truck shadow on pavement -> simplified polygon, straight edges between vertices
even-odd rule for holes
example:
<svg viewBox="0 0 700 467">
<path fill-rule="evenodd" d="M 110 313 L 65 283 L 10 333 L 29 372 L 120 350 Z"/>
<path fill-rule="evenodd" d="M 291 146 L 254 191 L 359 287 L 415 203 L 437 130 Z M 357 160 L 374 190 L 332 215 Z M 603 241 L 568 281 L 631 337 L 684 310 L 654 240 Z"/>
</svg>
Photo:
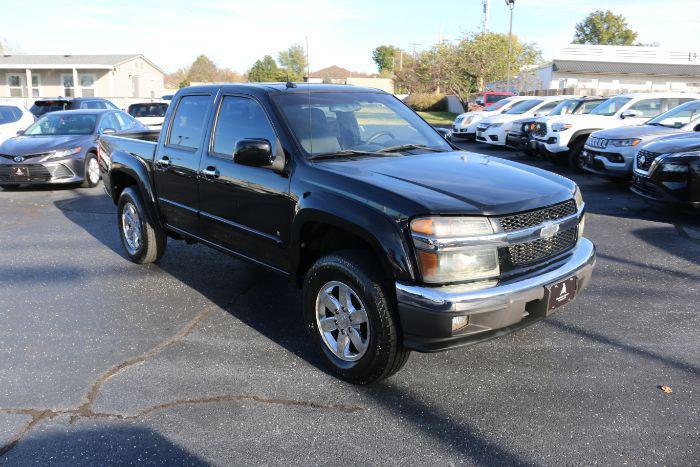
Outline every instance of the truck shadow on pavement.
<svg viewBox="0 0 700 467">
<path fill-rule="evenodd" d="M 301 317 L 301 293 L 280 275 L 232 258 L 204 247 L 185 246 L 183 242 L 169 241 L 169 251 L 155 267 L 198 292 L 250 328 L 325 373 L 325 368 L 308 339 Z M 369 400 L 394 414 L 397 420 L 408 421 L 411 426 L 447 449 L 478 464 L 488 465 L 492 464 L 525 465 L 531 463 L 479 434 L 467 421 L 457 419 L 422 395 L 413 393 L 390 381 L 385 381 L 372 386 L 357 388 Z M 79 196 L 71 200 L 54 203 L 68 219 L 106 246 L 123 256 L 116 226 L 116 214 L 110 212 L 111 200 L 106 197 Z M 157 448 L 169 452 L 170 447 L 155 440 Z M 74 439 L 66 437 L 65 442 Z M 43 443 L 49 446 L 50 440 Z"/>
<path fill-rule="evenodd" d="M 183 449 L 155 431 L 143 427 L 126 425 L 110 425 L 99 428 L 70 430 L 59 432 L 55 429 L 48 432 L 31 436 L 23 440 L 11 451 L 0 458 L 0 464 L 15 465 L 132 465 L 181 465 L 206 466 L 210 464 L 199 457 Z"/>
</svg>

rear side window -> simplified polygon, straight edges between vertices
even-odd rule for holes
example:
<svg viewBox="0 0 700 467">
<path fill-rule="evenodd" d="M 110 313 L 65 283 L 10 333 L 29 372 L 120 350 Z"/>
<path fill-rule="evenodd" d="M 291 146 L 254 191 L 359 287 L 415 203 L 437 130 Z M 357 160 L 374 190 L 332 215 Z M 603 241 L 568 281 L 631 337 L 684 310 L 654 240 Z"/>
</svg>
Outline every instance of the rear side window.
<svg viewBox="0 0 700 467">
<path fill-rule="evenodd" d="M 101 134 L 105 129 L 110 128 L 116 131 L 121 131 L 122 129 L 119 125 L 113 114 L 110 113 L 104 116 L 100 123 L 98 130 Z"/>
<path fill-rule="evenodd" d="M 242 139 L 264 139 L 273 144 L 276 138 L 275 134 L 263 110 L 257 101 L 250 98 L 231 96 L 224 96 L 220 108 L 214 135 L 213 152 L 220 156 L 232 157 L 236 143 Z"/>
<path fill-rule="evenodd" d="M 80 107 L 82 109 L 105 109 L 107 108 L 102 101 L 82 101 Z"/>
<path fill-rule="evenodd" d="M 630 106 L 629 110 L 637 111 L 637 117 L 646 117 L 650 118 L 659 115 L 662 111 L 662 99 L 644 99 Z"/>
<path fill-rule="evenodd" d="M 168 140 L 168 145 L 175 145 L 187 148 L 197 149 L 201 141 L 208 109 L 208 104 L 211 97 L 207 95 L 193 95 L 182 97 L 179 102 L 175 113 L 173 117 Z"/>
<path fill-rule="evenodd" d="M 69 106 L 69 102 L 53 101 L 44 101 L 42 102 L 37 102 L 31 107 L 30 112 L 38 117 L 47 113 L 57 111 L 68 110 Z"/>
<path fill-rule="evenodd" d="M 130 116 L 123 112 L 119 111 L 114 114 L 116 119 L 119 123 L 120 127 L 125 130 L 132 128 L 135 124 L 135 120 Z"/>
<path fill-rule="evenodd" d="M 555 101 L 544 104 L 536 111 L 543 115 L 546 115 L 556 107 L 560 102 L 561 101 Z"/>
<path fill-rule="evenodd" d="M 19 108 L 12 106 L 0 106 L 0 124 L 4 124 L 16 122 L 21 118 L 22 114 L 21 110 Z"/>
</svg>

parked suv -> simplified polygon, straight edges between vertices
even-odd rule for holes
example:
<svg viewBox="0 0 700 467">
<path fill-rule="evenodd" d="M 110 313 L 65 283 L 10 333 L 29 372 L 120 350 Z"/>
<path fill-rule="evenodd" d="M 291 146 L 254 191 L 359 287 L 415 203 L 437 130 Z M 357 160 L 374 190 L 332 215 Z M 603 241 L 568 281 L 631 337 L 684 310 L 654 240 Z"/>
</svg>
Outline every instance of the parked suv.
<svg viewBox="0 0 700 467">
<path fill-rule="evenodd" d="M 700 100 L 693 100 L 674 108 L 648 121 L 642 125 L 612 128 L 593 132 L 587 140 L 581 157 L 584 170 L 599 175 L 616 178 L 630 178 L 632 173 L 634 157 L 641 146 L 650 141 L 662 137 L 700 131 Z"/>
<path fill-rule="evenodd" d="M 117 226 L 126 256 L 135 263 L 151 263 L 163 256 L 168 238 L 199 242 L 277 272 L 303 288 L 302 311 L 306 329 L 323 362 L 340 378 L 363 385 L 390 376 L 404 365 L 411 350 L 435 352 L 494 338 L 541 320 L 572 299 L 589 283 L 595 260 L 595 246 L 583 236 L 584 202 L 576 184 L 562 176 L 511 161 L 460 151 L 398 99 L 382 91 L 352 86 L 286 84 L 232 84 L 189 87 L 178 91 L 169 108 L 157 143 L 151 133 L 99 137 L 104 186 L 117 206 Z"/>
<path fill-rule="evenodd" d="M 102 98 L 60 98 L 41 99 L 36 101 L 29 111 L 38 118 L 49 112 L 68 110 L 88 109 L 97 110 L 101 109 L 110 110 L 120 110 L 117 106 L 110 101 Z"/>
<path fill-rule="evenodd" d="M 528 96 L 511 96 L 498 101 L 482 110 L 463 113 L 457 116 L 453 123 L 451 136 L 456 140 L 463 139 L 474 139 L 476 134 L 476 129 L 478 122 L 489 116 L 500 114 L 508 110 L 518 103 L 531 98 Z"/>
<path fill-rule="evenodd" d="M 561 102 L 565 99 L 572 96 L 540 96 L 533 97 L 518 103 L 504 113 L 483 119 L 477 126 L 476 141 L 483 142 L 493 145 L 504 146 L 506 143 L 506 135 L 515 121 L 524 118 L 545 116 L 550 112 Z"/>
<path fill-rule="evenodd" d="M 532 138 L 532 134 L 549 118 L 553 116 L 575 114 L 587 114 L 595 107 L 606 99 L 599 97 L 583 97 L 564 99 L 549 113 L 543 117 L 531 117 L 520 119 L 515 121 L 506 135 L 506 145 L 513 148 L 524 152 L 529 155 L 533 155 L 538 151 L 535 142 Z"/>
<path fill-rule="evenodd" d="M 662 113 L 683 103 L 700 98 L 699 94 L 673 93 L 634 93 L 618 95 L 610 98 L 600 104 L 587 115 L 569 115 L 551 118 L 546 121 L 546 125 L 537 131 L 534 136 L 538 143 L 538 150 L 554 162 L 558 162 L 564 158 L 570 165 L 578 170 L 582 171 L 580 156 L 588 136 L 594 131 L 614 127 L 638 125 Z"/>
</svg>

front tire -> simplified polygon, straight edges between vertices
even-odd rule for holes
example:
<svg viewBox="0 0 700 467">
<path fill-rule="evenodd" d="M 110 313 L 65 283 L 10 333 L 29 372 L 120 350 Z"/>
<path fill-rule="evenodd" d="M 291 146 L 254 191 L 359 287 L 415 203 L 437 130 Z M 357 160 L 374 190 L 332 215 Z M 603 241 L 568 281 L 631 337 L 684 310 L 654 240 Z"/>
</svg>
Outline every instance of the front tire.
<svg viewBox="0 0 700 467">
<path fill-rule="evenodd" d="M 579 138 L 572 144 L 568 156 L 568 162 L 571 167 L 578 173 L 585 173 L 585 170 L 583 168 L 583 160 L 581 156 L 582 151 L 585 144 L 586 138 Z"/>
<path fill-rule="evenodd" d="M 138 191 L 130 185 L 121 193 L 118 203 L 118 222 L 121 241 L 128 259 L 136 264 L 145 264 L 158 261 L 164 254 L 167 242 L 167 237 L 164 231 L 155 225 L 146 213 Z"/>
<path fill-rule="evenodd" d="M 84 164 L 84 170 L 83 181 L 80 187 L 87 188 L 91 188 L 96 186 L 99 182 L 101 177 L 100 172 L 99 165 L 96 156 L 92 153 L 87 153 Z"/>
<path fill-rule="evenodd" d="M 305 277 L 303 291 L 303 309 L 306 325 L 312 340 L 326 366 L 338 377 L 354 384 L 366 385 L 387 378 L 401 369 L 408 359 L 410 351 L 402 347 L 395 302 L 383 272 L 372 256 L 361 250 L 348 250 L 322 257 L 313 264 Z"/>
</svg>

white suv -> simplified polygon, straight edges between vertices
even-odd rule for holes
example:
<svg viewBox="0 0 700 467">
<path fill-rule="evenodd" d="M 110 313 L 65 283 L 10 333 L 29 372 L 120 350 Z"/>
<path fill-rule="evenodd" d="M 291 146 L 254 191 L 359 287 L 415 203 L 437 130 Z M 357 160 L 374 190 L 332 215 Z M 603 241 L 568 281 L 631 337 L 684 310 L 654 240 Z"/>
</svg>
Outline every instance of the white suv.
<svg viewBox="0 0 700 467">
<path fill-rule="evenodd" d="M 586 115 L 567 115 L 548 119 L 532 136 L 537 142 L 538 150 L 555 162 L 566 156 L 570 165 L 582 171 L 580 156 L 587 138 L 594 131 L 613 127 L 638 125 L 670 109 L 690 100 L 698 99 L 700 95 L 696 94 L 663 92 L 665 93 L 642 93 L 622 94 L 609 98 Z"/>
<path fill-rule="evenodd" d="M 482 110 L 463 113 L 457 116 L 454 121 L 452 127 L 452 137 L 456 139 L 474 139 L 475 136 L 477 123 L 487 117 L 500 114 L 510 109 L 517 103 L 532 98 L 529 96 L 510 96 L 494 103 Z"/>
<path fill-rule="evenodd" d="M 485 118 L 477 124 L 476 131 L 476 141 L 496 145 L 502 146 L 506 144 L 506 135 L 515 121 L 523 118 L 545 116 L 550 112 L 562 101 L 572 96 L 530 96 L 529 98 L 518 103 L 504 113 Z"/>
<path fill-rule="evenodd" d="M 589 172 L 609 177 L 629 178 L 632 174 L 634 158 L 641 147 L 652 140 L 676 134 L 682 134 L 690 132 L 700 132 L 700 100 L 694 100 L 680 105 L 658 116 L 639 126 L 628 126 L 596 131 L 591 134 L 587 140 L 581 155 L 583 169 Z"/>
</svg>

